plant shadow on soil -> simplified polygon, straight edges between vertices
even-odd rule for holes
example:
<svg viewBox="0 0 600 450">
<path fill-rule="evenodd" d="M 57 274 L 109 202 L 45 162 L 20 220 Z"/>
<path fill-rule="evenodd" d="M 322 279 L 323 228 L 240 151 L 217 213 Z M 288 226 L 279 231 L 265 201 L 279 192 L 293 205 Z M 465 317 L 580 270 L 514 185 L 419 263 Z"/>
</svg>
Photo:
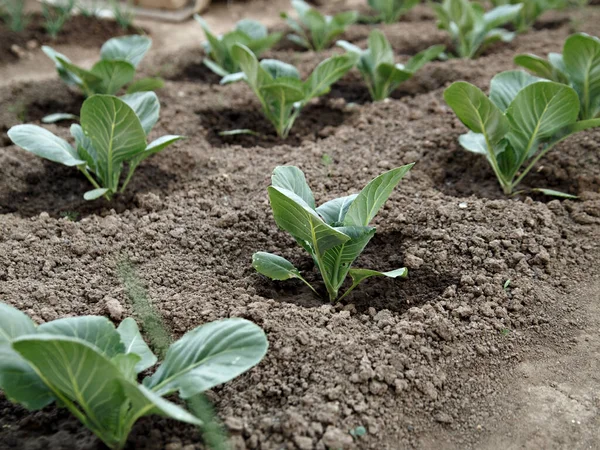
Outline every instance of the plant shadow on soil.
<svg viewBox="0 0 600 450">
<path fill-rule="evenodd" d="M 167 80 L 174 81 L 197 82 L 212 85 L 219 85 L 221 77 L 213 72 L 202 62 L 203 56 L 198 60 L 192 61 L 187 64 L 185 64 L 173 74 L 167 77 Z"/>
<path fill-rule="evenodd" d="M 202 126 L 207 130 L 206 138 L 209 143 L 218 148 L 231 145 L 239 145 L 243 147 L 258 147 L 269 148 L 283 144 L 295 147 L 302 145 L 303 141 L 310 140 L 314 141 L 328 136 L 333 133 L 333 129 L 347 123 L 354 116 L 353 112 L 335 108 L 323 103 L 305 106 L 294 124 L 288 137 L 284 140 L 278 137 L 272 125 L 257 107 L 250 107 L 241 109 L 223 108 L 219 109 L 197 110 L 196 113 L 200 118 Z M 258 134 L 241 134 L 230 136 L 220 136 L 220 132 L 238 129 L 248 129 Z"/>
<path fill-rule="evenodd" d="M 170 184 L 177 182 L 178 176 L 166 171 L 151 163 L 144 163 L 138 167 L 125 193 L 117 195 L 111 202 L 101 199 L 93 201 L 86 201 L 82 195 L 93 187 L 77 169 L 42 160 L 44 168 L 42 172 L 29 172 L 24 181 L 27 183 L 27 189 L 19 191 L 8 191 L 0 199 L 0 214 L 14 213 L 22 217 L 32 217 L 46 211 L 51 217 L 60 217 L 65 214 L 76 213 L 79 218 L 94 214 L 98 214 L 103 210 L 113 209 L 120 213 L 134 206 L 134 195 L 156 190 L 167 192 Z"/>
</svg>

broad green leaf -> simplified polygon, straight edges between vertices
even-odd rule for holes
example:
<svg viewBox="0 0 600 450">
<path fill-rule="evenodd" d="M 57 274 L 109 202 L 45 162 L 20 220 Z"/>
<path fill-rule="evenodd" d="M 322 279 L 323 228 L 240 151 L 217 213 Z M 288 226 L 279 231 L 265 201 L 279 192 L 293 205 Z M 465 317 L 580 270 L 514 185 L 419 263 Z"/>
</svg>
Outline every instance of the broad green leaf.
<svg viewBox="0 0 600 450">
<path fill-rule="evenodd" d="M 12 142 L 23 149 L 51 161 L 63 164 L 67 166 L 76 166 L 86 163 L 80 159 L 75 149 L 67 142 L 45 129 L 38 126 L 26 124 L 27 125 L 17 125 L 11 128 L 7 133 Z"/>
<path fill-rule="evenodd" d="M 101 60 L 92 67 L 91 72 L 101 78 L 102 80 L 99 84 L 99 86 L 94 88 L 98 93 L 111 95 L 115 94 L 124 86 L 133 80 L 135 73 L 135 68 L 130 62 L 114 60 L 116 61 Z"/>
<path fill-rule="evenodd" d="M 413 72 L 413 73 L 417 71 L 421 68 L 427 63 L 431 61 L 440 56 L 444 52 L 446 47 L 443 45 L 434 45 L 418 53 L 414 56 L 410 58 L 404 66 L 404 69 Z"/>
<path fill-rule="evenodd" d="M 101 59 L 103 60 L 116 61 L 114 60 L 126 61 L 136 68 L 152 45 L 152 40 L 148 37 L 137 35 L 130 35 L 132 36 L 127 36 L 112 38 L 105 42 L 101 48 Z"/>
<path fill-rule="evenodd" d="M 92 190 L 85 192 L 83 196 L 85 200 L 90 201 L 95 200 L 103 196 L 111 190 L 107 188 L 97 188 Z"/>
<path fill-rule="evenodd" d="M 255 54 L 260 56 L 263 52 L 273 47 L 276 43 L 280 41 L 284 34 L 280 32 L 275 32 L 261 39 L 257 40 L 250 41 L 247 45 Z"/>
<path fill-rule="evenodd" d="M 550 189 L 540 188 L 535 188 L 531 190 L 546 195 L 551 196 L 568 199 L 578 199 L 578 196 Z"/>
<path fill-rule="evenodd" d="M 302 198 L 311 209 L 315 209 L 315 202 L 314 197 L 303 172 L 298 168 L 294 166 L 278 166 L 273 171 L 271 179 L 271 182 L 273 186 L 289 190 L 290 191 Z"/>
<path fill-rule="evenodd" d="M 112 96 L 97 95 L 87 99 L 84 103 L 81 110 L 81 125 L 85 133 L 89 137 L 98 156 L 98 174 L 112 190 L 116 191 L 118 180 L 115 175 L 120 168 L 121 163 L 130 159 L 146 149 L 146 136 L 139 119 L 133 110 L 124 101 Z"/>
<path fill-rule="evenodd" d="M 55 66 L 60 77 L 67 85 L 78 85 L 82 83 L 82 81 L 76 74 L 69 71 L 61 62 L 61 60 L 70 63 L 70 60 L 64 55 L 47 46 L 42 46 L 41 48 L 44 53 L 55 63 Z"/>
<path fill-rule="evenodd" d="M 139 92 L 154 91 L 160 89 L 164 87 L 164 81 L 162 78 L 154 77 L 156 78 L 148 77 L 136 81 L 130 84 L 127 88 L 127 94 L 131 94 Z"/>
<path fill-rule="evenodd" d="M 271 59 L 265 59 L 260 62 L 260 66 L 270 75 L 273 80 L 277 80 L 281 78 L 290 79 L 300 79 L 300 75 L 298 71 L 295 67 L 290 64 L 285 63 L 277 60 Z"/>
<path fill-rule="evenodd" d="M 270 253 L 262 252 L 253 253 L 252 264 L 255 269 L 258 272 L 274 280 L 285 280 L 293 278 L 302 278 L 300 272 L 285 258 Z"/>
<path fill-rule="evenodd" d="M 267 37 L 268 31 L 266 27 L 260 23 L 260 22 L 248 19 L 244 19 L 237 22 L 235 26 L 235 30 L 239 31 L 245 34 L 253 40 L 258 40 Z"/>
<path fill-rule="evenodd" d="M 359 194 L 353 194 L 348 196 L 337 198 L 324 203 L 316 209 L 317 213 L 323 218 L 326 223 L 332 226 L 339 226 L 343 223 L 349 207 Z"/>
<path fill-rule="evenodd" d="M 85 134 L 83 130 L 79 124 L 72 124 L 70 128 L 71 135 L 74 137 L 77 149 L 77 153 L 80 158 L 86 161 L 88 167 L 95 173 L 97 169 L 97 154 L 93 146 L 91 141 Z"/>
<path fill-rule="evenodd" d="M 279 78 L 272 82 L 267 83 L 260 87 L 261 94 L 267 99 L 276 100 L 279 108 L 294 104 L 294 103 L 304 99 L 303 85 L 301 81 L 293 78 Z"/>
<path fill-rule="evenodd" d="M 183 136 L 169 135 L 165 135 L 153 141 L 146 147 L 145 151 L 138 155 L 135 159 L 140 161 L 145 159 L 148 157 L 161 151 L 175 142 L 176 142 L 185 138 Z"/>
<path fill-rule="evenodd" d="M 352 54 L 344 54 L 346 55 L 334 56 L 329 58 L 321 62 L 314 70 L 305 83 L 305 102 L 312 98 L 322 95 L 329 91 L 330 86 L 346 74 L 356 63 L 357 57 Z"/>
<path fill-rule="evenodd" d="M 76 115 L 67 113 L 54 113 L 56 114 L 51 114 L 46 116 L 42 118 L 42 122 L 45 123 L 55 123 L 60 121 L 69 120 L 77 120 L 80 118 Z"/>
<path fill-rule="evenodd" d="M 130 318 L 126 318 L 121 323 L 117 329 L 117 331 L 120 336 L 121 341 L 124 346 L 124 350 L 125 354 L 133 353 L 141 359 L 135 364 L 135 370 L 137 374 L 155 365 L 157 361 L 157 357 L 152 352 L 144 340 L 134 319 Z"/>
<path fill-rule="evenodd" d="M 493 77 L 490 86 L 490 99 L 501 111 L 505 112 L 508 107 L 512 102 L 520 90 L 533 83 L 541 80 L 536 77 L 519 70 L 512 71 L 505 71 Z"/>
<path fill-rule="evenodd" d="M 326 224 L 318 215 L 303 199 L 287 189 L 271 186 L 269 186 L 268 191 L 275 221 L 280 228 L 288 232 L 298 240 L 303 242 L 310 246 L 313 252 L 318 255 L 322 254 L 330 248 L 347 241 L 349 237 Z"/>
<path fill-rule="evenodd" d="M 469 151 L 480 154 L 487 155 L 489 150 L 487 145 L 486 140 L 484 135 L 480 133 L 475 133 L 470 131 L 467 133 L 459 136 L 459 142 L 463 148 Z"/>
<path fill-rule="evenodd" d="M 381 100 L 388 97 L 399 85 L 413 76 L 413 72 L 406 70 L 400 65 L 397 65 L 382 63 L 377 66 L 376 73 L 376 81 L 375 86 L 377 94 L 374 99 L 377 100 Z"/>
<path fill-rule="evenodd" d="M 242 71 L 245 75 L 248 83 L 255 92 L 267 79 L 268 75 L 259 63 L 256 57 L 250 49 L 242 45 L 237 44 L 232 47 L 231 52 L 234 58 L 238 63 Z"/>
<path fill-rule="evenodd" d="M 139 119 L 146 135 L 148 135 L 159 119 L 160 107 L 160 103 L 157 95 L 153 92 L 138 92 L 120 97 L 135 113 Z"/>
<path fill-rule="evenodd" d="M 581 33 L 569 37 L 565 42 L 563 53 L 563 58 L 567 74 L 571 82 L 579 97 L 581 104 L 581 119 L 590 119 L 594 118 L 600 114 L 600 39 Z"/>
<path fill-rule="evenodd" d="M 554 133 L 576 121 L 579 111 L 579 103 L 576 92 L 571 87 L 548 81 L 532 83 L 520 91 L 507 109 L 506 114 L 511 126 L 511 131 L 508 136 L 512 146 L 519 155 L 521 161 L 531 156 L 536 152 L 538 144 L 543 140 L 551 137 Z"/>
<path fill-rule="evenodd" d="M 528 70 L 537 76 L 553 81 L 561 81 L 555 78 L 555 69 L 549 61 L 532 54 L 522 54 L 516 56 L 514 59 L 514 63 Z"/>
<path fill-rule="evenodd" d="M 139 355 L 132 353 L 121 353 L 111 358 L 111 362 L 115 365 L 123 377 L 131 381 L 135 381 L 137 378 L 138 370 L 137 372 L 136 367 L 139 363 L 141 359 Z"/>
<path fill-rule="evenodd" d="M 349 273 L 353 281 L 353 285 L 357 285 L 361 282 L 367 278 L 374 276 L 382 276 L 391 278 L 395 278 L 400 277 L 405 279 L 408 274 L 408 270 L 405 268 L 400 268 L 395 270 L 386 272 L 381 272 L 373 270 L 365 269 L 350 269 Z"/>
<path fill-rule="evenodd" d="M 336 229 L 350 237 L 350 240 L 342 244 L 329 249 L 322 257 L 324 273 L 323 275 L 328 277 L 334 289 L 338 290 L 344 281 L 350 267 L 357 257 L 361 254 L 365 247 L 374 235 L 376 231 L 374 227 L 370 227 L 351 226 L 349 227 L 341 227 Z"/>
<path fill-rule="evenodd" d="M 374 179 L 364 187 L 350 206 L 344 219 L 344 226 L 351 226 L 366 227 L 376 215 L 379 210 L 387 200 L 393 190 L 410 169 L 414 166 L 414 162 L 385 172 Z"/>
<path fill-rule="evenodd" d="M 11 342 L 18 337 L 29 335 L 33 335 L 37 333 L 35 324 L 23 313 L 17 309 L 0 302 L 0 388 L 9 399 L 21 404 L 30 410 L 41 409 L 55 400 L 51 392 L 26 361 L 12 349 Z"/>
<path fill-rule="evenodd" d="M 444 91 L 444 98 L 446 102 L 453 110 L 459 119 L 473 132 L 484 134 L 491 145 L 495 145 L 499 141 L 509 132 L 509 122 L 498 107 L 488 99 L 482 91 L 476 87 L 466 82 L 455 82 Z"/>
<path fill-rule="evenodd" d="M 77 338 L 88 343 L 96 348 L 109 358 L 124 352 L 124 347 L 121 341 L 119 334 L 110 320 L 104 317 L 94 316 L 79 316 L 59 319 L 49 322 L 43 324 L 38 327 L 38 333 L 41 333 L 63 337 L 70 337 Z"/>
<path fill-rule="evenodd" d="M 126 400 L 119 381 L 123 377 L 116 366 L 105 356 L 100 353 L 91 345 L 79 339 L 45 334 L 39 334 L 34 336 L 25 336 L 14 340 L 12 346 L 35 370 L 47 386 L 65 398 L 76 404 L 98 431 L 102 432 L 102 438 L 108 446 L 118 443 L 119 411 Z"/>
<path fill-rule="evenodd" d="M 487 31 L 501 26 L 515 19 L 521 10 L 523 6 L 522 4 L 516 4 L 514 5 L 503 5 L 496 7 L 489 11 L 484 14 L 483 18 Z"/>
<path fill-rule="evenodd" d="M 232 379 L 256 365 L 266 354 L 268 342 L 262 328 L 244 319 L 232 318 L 209 323 L 201 326 L 186 334 L 169 348 L 164 361 L 154 375 L 144 380 L 145 386 L 161 396 L 178 391 L 181 397 L 186 399 Z"/>
<path fill-rule="evenodd" d="M 103 81 L 101 75 L 92 73 L 92 72 L 81 68 L 64 59 L 61 57 L 57 57 L 58 61 L 65 70 L 78 79 L 78 84 L 87 96 L 95 93 L 96 89 L 101 88 Z"/>
<path fill-rule="evenodd" d="M 203 64 L 216 74 L 222 77 L 226 77 L 234 74 L 229 74 L 229 72 L 220 66 L 220 65 L 213 61 L 207 58 L 203 58 Z M 221 80 L 221 84 L 225 84 L 227 83 L 222 81 L 224 80 Z"/>
</svg>

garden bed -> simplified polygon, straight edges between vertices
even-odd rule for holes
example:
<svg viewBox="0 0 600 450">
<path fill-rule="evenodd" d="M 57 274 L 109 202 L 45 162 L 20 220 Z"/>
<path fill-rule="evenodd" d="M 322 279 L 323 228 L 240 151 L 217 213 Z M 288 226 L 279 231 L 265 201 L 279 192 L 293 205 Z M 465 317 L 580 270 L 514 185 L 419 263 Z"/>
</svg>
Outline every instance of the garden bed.
<svg viewBox="0 0 600 450">
<path fill-rule="evenodd" d="M 516 53 L 558 51 L 572 30 L 568 21 L 556 26 L 552 20 L 508 44 L 496 45 L 476 61 L 454 60 L 430 63 L 386 102 L 370 104 L 354 71 L 334 87 L 329 95 L 307 108 L 288 141 L 279 143 L 258 111 L 258 105 L 246 84 L 220 86 L 207 77 L 192 78 L 189 65 L 198 63 L 198 47 L 177 54 L 176 74 L 159 93 L 163 110 L 155 134 L 183 134 L 189 138 L 141 164 L 127 194 L 111 203 L 83 201 L 86 181 L 74 170 L 46 162 L 0 140 L 0 299 L 31 315 L 38 322 L 85 314 L 108 315 L 107 302 L 116 299 L 128 314 L 131 309 L 116 266 L 124 257 L 133 262 L 151 298 L 176 336 L 202 323 L 226 317 L 244 317 L 262 326 L 269 337 L 270 350 L 258 367 L 210 393 L 238 449 L 351 448 L 369 449 L 426 448 L 478 448 L 504 415 L 507 392 L 518 381 L 514 371 L 518 364 L 533 357 L 533 348 L 555 348 L 558 355 L 584 322 L 573 290 L 596 277 L 600 231 L 600 129 L 592 130 L 563 141 L 525 181 L 525 185 L 550 187 L 581 196 L 578 201 L 520 197 L 505 199 L 485 158 L 462 151 L 456 139 L 465 129 L 442 99 L 443 90 L 454 80 L 466 80 L 486 90 L 494 74 L 513 68 L 512 58 Z M 312 262 L 274 222 L 265 190 L 273 167 L 292 163 L 304 171 L 319 203 L 358 190 L 381 171 L 416 161 L 375 221 L 378 232 L 359 260 L 359 267 L 389 270 L 406 265 L 410 270 L 408 280 L 371 279 L 338 305 L 330 306 L 299 282 L 276 283 L 257 274 L 250 265 L 253 252 L 266 250 L 288 258 L 307 275 L 308 282 L 319 281 Z M 0 448 L 102 449 L 89 432 L 65 411 L 50 407 L 32 414 L 0 397 Z M 134 427 L 127 449 L 203 448 L 198 431 L 190 426 L 151 416 Z M 0 101 L 36 122 L 51 104 L 69 105 L 72 97 L 58 80 L 37 82 L 33 96 L 22 82 L 0 89 Z M 415 11 L 408 21 L 384 27 L 400 60 L 444 38 L 426 14 Z M 265 55 L 296 64 L 305 75 L 333 49 L 318 55 L 281 48 Z M 576 433 L 561 436 L 563 447 L 548 439 L 536 448 L 576 448 L 582 442 Z M 219 137 L 219 130 L 249 127 L 267 136 Z M 594 33 L 600 12 L 591 7 L 577 29 Z M 365 46 L 369 25 L 355 25 L 348 34 L 357 45 Z M 6 108 L 0 117 L 2 131 L 19 122 L 19 113 Z M 49 129 L 67 138 L 68 127 L 50 124 Z M 366 435 L 353 439 L 348 432 L 362 425 Z M 589 437 L 596 433 L 593 416 L 580 427 L 589 427 Z M 156 64 L 172 58 L 158 54 Z"/>
</svg>

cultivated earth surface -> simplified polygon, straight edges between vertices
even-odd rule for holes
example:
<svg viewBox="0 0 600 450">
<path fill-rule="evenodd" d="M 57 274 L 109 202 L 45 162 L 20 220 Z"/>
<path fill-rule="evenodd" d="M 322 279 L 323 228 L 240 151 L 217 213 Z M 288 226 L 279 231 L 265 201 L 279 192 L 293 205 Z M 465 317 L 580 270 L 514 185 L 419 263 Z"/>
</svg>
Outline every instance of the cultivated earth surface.
<svg viewBox="0 0 600 450">
<path fill-rule="evenodd" d="M 196 41 L 176 53 L 158 48 L 142 67 L 143 72 L 169 78 L 161 92 L 162 112 L 155 134 L 184 134 L 189 138 L 141 164 L 125 195 L 110 203 L 87 203 L 81 198 L 88 186 L 77 171 L 41 160 L 11 145 L 4 131 L 23 120 L 37 123 L 44 114 L 58 111 L 77 112 L 82 100 L 53 77 L 32 83 L 14 80 L 0 89 L 0 298 L 41 322 L 71 315 L 104 314 L 118 321 L 132 312 L 117 266 L 125 258 L 133 263 L 150 297 L 176 336 L 206 322 L 227 317 L 245 317 L 265 328 L 271 348 L 258 367 L 209 394 L 229 430 L 236 449 L 598 449 L 600 431 L 600 285 L 598 281 L 600 226 L 600 129 L 581 133 L 560 144 L 526 180 L 526 186 L 548 187 L 580 195 L 577 201 L 524 196 L 506 200 L 484 158 L 461 150 L 456 139 L 465 129 L 442 100 L 443 89 L 454 80 L 467 80 L 486 90 L 494 73 L 514 68 L 511 60 L 516 53 L 560 51 L 564 39 L 574 31 L 597 32 L 600 12 L 595 6 L 579 13 L 550 13 L 532 30 L 509 44 L 496 45 L 476 61 L 453 60 L 430 63 L 388 101 L 372 105 L 357 73 L 353 71 L 324 98 L 307 107 L 285 144 L 277 141 L 246 84 L 223 86 L 200 65 L 202 53 Z M 315 296 L 299 282 L 275 283 L 255 273 L 250 264 L 253 251 L 278 253 L 297 265 L 311 282 L 319 282 L 311 260 L 274 222 L 265 191 L 274 166 L 293 163 L 305 172 L 318 202 L 355 192 L 382 171 L 411 162 L 417 163 L 393 194 L 375 221 L 378 232 L 356 266 L 384 270 L 409 266 L 408 280 L 371 279 L 335 308 Z M 99 442 L 65 411 L 53 407 L 31 414 L 0 396 L 0 447 L 19 449 L 100 449 Z M 401 61 L 432 44 L 447 42 L 428 9 L 420 6 L 400 23 L 382 27 Z M 128 449 L 203 449 L 199 434 L 193 427 L 151 416 L 137 424 Z M 265 55 L 297 64 L 305 75 L 335 48 L 318 55 L 283 45 Z M 343 38 L 365 47 L 370 25 L 355 25 Z M 264 135 L 220 138 L 218 131 L 249 127 Z M 67 138 L 68 124 L 46 127 Z M 354 439 L 349 431 L 365 426 L 366 435 Z"/>
</svg>

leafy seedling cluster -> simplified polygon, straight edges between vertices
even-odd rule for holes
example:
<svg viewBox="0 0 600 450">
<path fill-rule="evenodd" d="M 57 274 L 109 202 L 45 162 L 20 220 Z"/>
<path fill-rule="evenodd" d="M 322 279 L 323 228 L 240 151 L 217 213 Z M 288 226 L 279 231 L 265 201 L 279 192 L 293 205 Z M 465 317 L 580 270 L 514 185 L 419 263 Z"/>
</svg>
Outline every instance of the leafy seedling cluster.
<svg viewBox="0 0 600 450">
<path fill-rule="evenodd" d="M 330 302 L 334 303 L 345 297 L 365 279 L 375 276 L 382 276 L 394 278 L 407 276 L 407 268 L 401 268 L 387 272 L 356 268 L 351 266 L 375 234 L 376 228 L 369 225 L 397 185 L 414 164 L 409 164 L 386 172 L 373 179 L 360 193 L 338 198 L 328 201 L 317 207 L 311 190 L 302 171 L 294 166 L 280 166 L 274 170 L 271 180 L 272 184 L 268 189 L 269 198 L 275 221 L 279 228 L 290 233 L 297 243 L 310 254 L 322 277 Z M 299 279 L 317 292 L 302 276 L 292 263 L 280 256 L 264 252 L 258 252 L 253 255 L 253 267 L 260 273 L 274 280 Z M 352 279 L 352 284 L 340 298 L 339 292 L 348 274 Z"/>
<path fill-rule="evenodd" d="M 492 0 L 492 5 L 498 7 L 504 5 L 515 5 L 522 4 L 522 7 L 518 15 L 512 20 L 515 30 L 520 33 L 524 32 L 530 29 L 538 18 L 544 13 L 551 10 L 564 8 L 568 5 L 568 1 L 564 0 Z"/>
<path fill-rule="evenodd" d="M 266 354 L 268 343 L 262 328 L 246 320 L 237 318 L 208 323 L 190 331 L 168 348 L 164 359 L 153 374 L 138 382 L 139 374 L 155 366 L 158 360 L 144 341 L 134 320 L 128 317 L 116 328 L 106 317 L 88 316 L 60 319 L 37 326 L 25 314 L 10 306 L 0 303 L 0 387 L 8 398 L 31 410 L 39 410 L 52 403 L 67 409 L 111 449 L 123 449 L 134 424 L 142 417 L 155 414 L 199 426 L 203 424 L 200 419 L 164 397 L 177 393 L 183 399 L 190 399 L 215 386 L 231 380 L 257 364 Z"/>
<path fill-rule="evenodd" d="M 404 15 L 418 4 L 419 4 L 419 0 L 368 0 L 368 3 L 371 8 L 377 12 L 376 18 L 387 24 L 391 24 L 397 22 L 403 14 Z"/>
</svg>

